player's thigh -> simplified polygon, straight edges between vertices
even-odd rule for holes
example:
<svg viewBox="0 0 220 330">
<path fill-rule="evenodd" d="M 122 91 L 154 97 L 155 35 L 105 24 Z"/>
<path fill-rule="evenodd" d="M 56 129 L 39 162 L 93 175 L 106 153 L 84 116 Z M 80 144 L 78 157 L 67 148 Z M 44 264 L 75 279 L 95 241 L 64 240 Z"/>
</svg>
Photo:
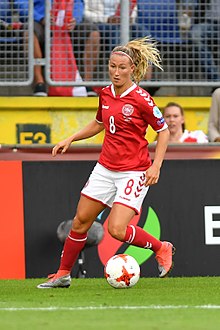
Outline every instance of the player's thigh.
<svg viewBox="0 0 220 330">
<path fill-rule="evenodd" d="M 97 217 L 103 210 L 105 206 L 101 204 L 101 203 L 90 199 L 86 197 L 81 195 L 77 208 L 77 211 L 72 224 L 72 230 L 76 231 L 80 233 L 84 233 L 88 231 Z"/>
<path fill-rule="evenodd" d="M 111 234 L 115 235 L 119 233 L 123 236 L 125 234 L 127 226 L 135 215 L 136 212 L 131 208 L 125 205 L 114 203 L 108 218 L 108 230 Z"/>
<path fill-rule="evenodd" d="M 101 202 L 94 200 L 93 200 L 85 196 L 81 195 L 80 198 L 77 208 L 76 216 L 79 220 L 80 222 L 85 223 L 91 222 L 95 221 L 98 215 L 105 209 L 105 204 L 104 206 Z"/>
</svg>

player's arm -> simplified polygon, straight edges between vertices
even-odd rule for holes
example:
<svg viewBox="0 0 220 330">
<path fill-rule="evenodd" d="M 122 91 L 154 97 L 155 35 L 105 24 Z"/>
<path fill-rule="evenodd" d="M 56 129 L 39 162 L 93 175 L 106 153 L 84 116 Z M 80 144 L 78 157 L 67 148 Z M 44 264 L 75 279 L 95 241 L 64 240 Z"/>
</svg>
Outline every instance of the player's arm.
<svg viewBox="0 0 220 330">
<path fill-rule="evenodd" d="M 60 151 L 62 152 L 60 153 L 65 153 L 67 149 L 68 149 L 72 142 L 81 140 L 89 138 L 96 135 L 101 132 L 104 128 L 104 124 L 97 121 L 94 118 L 89 124 L 79 131 L 75 133 L 66 139 L 60 142 L 53 148 L 52 153 L 53 156 L 57 156 L 55 155 Z"/>
<path fill-rule="evenodd" d="M 162 165 L 167 147 L 169 138 L 169 133 L 170 135 L 168 128 L 165 129 L 158 132 L 157 142 L 155 150 L 155 155 L 153 163 L 147 170 L 146 173 L 146 180 L 145 185 L 148 186 L 155 184 L 158 182 L 160 174 L 160 169 Z"/>
</svg>

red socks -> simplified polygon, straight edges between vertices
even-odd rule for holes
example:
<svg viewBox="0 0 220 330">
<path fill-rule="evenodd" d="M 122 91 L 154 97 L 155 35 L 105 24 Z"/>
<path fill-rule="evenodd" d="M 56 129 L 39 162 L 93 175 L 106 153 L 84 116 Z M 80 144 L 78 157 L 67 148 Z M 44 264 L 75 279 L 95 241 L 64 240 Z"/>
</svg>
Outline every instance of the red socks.
<svg viewBox="0 0 220 330">
<path fill-rule="evenodd" d="M 145 231 L 140 227 L 132 225 L 128 225 L 127 227 L 126 234 L 124 239 L 124 243 L 125 242 L 132 245 L 144 248 L 154 250 L 152 251 L 156 252 L 160 249 L 162 245 L 161 241 L 157 239 Z"/>
<path fill-rule="evenodd" d="M 86 243 L 87 237 L 87 233 L 83 234 L 79 234 L 71 230 L 65 242 L 61 257 L 61 260 L 59 270 L 65 270 L 71 272 L 73 266 L 78 257 L 79 254 L 84 247 Z"/>
<path fill-rule="evenodd" d="M 84 247 L 86 243 L 87 237 L 87 233 L 83 234 L 79 234 L 71 230 L 68 237 L 66 239 L 62 253 L 59 271 L 62 270 L 66 271 L 71 272 L 73 266 L 78 257 L 79 254 Z M 127 228 L 125 237 L 123 242 L 136 246 L 152 250 L 156 252 L 160 249 L 162 245 L 161 241 L 157 239 L 145 231 L 140 227 L 132 225 L 128 225 Z"/>
</svg>

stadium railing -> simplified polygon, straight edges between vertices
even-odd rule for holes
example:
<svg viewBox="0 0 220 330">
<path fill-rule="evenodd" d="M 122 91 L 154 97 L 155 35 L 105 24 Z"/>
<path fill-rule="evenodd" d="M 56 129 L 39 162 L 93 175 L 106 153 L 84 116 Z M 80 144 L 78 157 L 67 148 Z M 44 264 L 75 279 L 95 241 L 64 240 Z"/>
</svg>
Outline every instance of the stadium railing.
<svg viewBox="0 0 220 330">
<path fill-rule="evenodd" d="M 24 13 L 19 15 L 15 9 L 13 0 L 9 0 L 7 1 L 1 1 L 0 6 L 0 86 L 28 86 L 32 83 L 33 79 L 34 56 L 33 49 L 33 1 L 28 1 L 28 9 L 25 15 Z M 22 0 L 20 2 L 22 5 Z"/>
<path fill-rule="evenodd" d="M 83 70 L 84 64 L 80 65 L 84 52 L 74 52 L 77 68 L 81 79 L 74 79 L 71 75 L 73 57 L 70 56 L 71 47 L 65 50 L 65 41 L 62 33 L 58 39 L 54 39 L 54 24 L 51 20 L 51 14 L 53 7 L 50 0 L 46 0 L 45 58 L 33 59 L 33 1 L 29 1 L 28 16 L 21 18 L 28 23 L 22 26 L 20 33 L 29 37 L 24 37 L 24 41 L 28 43 L 14 52 L 14 42 L 7 41 L 7 51 L 1 52 L 0 86 L 15 86 L 30 85 L 33 81 L 33 70 L 34 64 L 39 64 L 45 67 L 45 76 L 47 84 L 51 86 L 104 86 L 109 83 L 107 72 L 107 60 L 115 41 L 111 39 L 117 30 L 120 43 L 125 43 L 132 38 L 149 35 L 157 41 L 161 54 L 164 71 L 154 70 L 150 81 L 144 80 L 141 85 L 145 87 L 177 86 L 210 86 L 215 87 L 219 86 L 218 74 L 220 66 L 220 59 L 218 55 L 218 50 L 220 43 L 220 33 L 216 32 L 220 30 L 220 22 L 214 20 L 213 31 L 208 30 L 204 35 L 203 43 L 208 45 L 201 56 L 198 46 L 199 39 L 192 38 L 192 29 L 204 16 L 203 9 L 197 9 L 195 0 L 136 0 L 136 7 L 132 19 L 130 19 L 130 0 L 120 0 L 121 9 L 120 13 L 121 17 L 120 24 L 110 24 L 106 34 L 101 30 L 101 47 L 99 63 L 92 73 L 92 79 L 85 81 Z M 71 43 L 80 48 L 87 40 L 89 29 L 88 23 L 80 22 L 85 25 L 85 33 L 77 41 L 71 37 Z M 210 75 L 211 65 L 209 68 L 205 67 L 204 60 L 207 64 L 211 53 L 216 77 Z M 96 20 L 92 22 L 99 28 L 107 23 Z M 92 0 L 93 5 L 103 3 L 99 0 Z M 65 25 L 59 28 L 65 33 Z M 66 1 L 60 0 L 60 7 Z M 116 10 L 120 1 L 116 1 Z M 9 0 L 12 7 L 14 0 Z M 1 48 L 4 43 L 0 39 Z M 63 54 L 59 55 L 63 48 Z M 52 60 L 55 60 L 55 68 Z M 8 50 L 10 54 L 10 60 L 9 59 Z M 70 61 L 70 66 L 66 63 Z"/>
</svg>

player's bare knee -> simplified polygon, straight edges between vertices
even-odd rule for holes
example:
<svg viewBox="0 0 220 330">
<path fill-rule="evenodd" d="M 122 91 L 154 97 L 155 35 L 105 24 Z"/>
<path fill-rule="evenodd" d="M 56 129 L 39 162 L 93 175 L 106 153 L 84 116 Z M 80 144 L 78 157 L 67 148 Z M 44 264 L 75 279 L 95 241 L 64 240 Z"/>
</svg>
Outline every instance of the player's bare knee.
<svg viewBox="0 0 220 330">
<path fill-rule="evenodd" d="M 76 232 L 81 233 L 81 234 L 87 232 L 89 227 L 89 225 L 87 221 L 83 218 L 76 215 L 73 220 L 72 226 L 72 230 Z"/>
<path fill-rule="evenodd" d="M 123 241 L 125 236 L 125 232 L 124 228 L 119 227 L 115 226 L 109 226 L 108 231 L 110 235 L 114 238 L 118 240 Z"/>
</svg>

